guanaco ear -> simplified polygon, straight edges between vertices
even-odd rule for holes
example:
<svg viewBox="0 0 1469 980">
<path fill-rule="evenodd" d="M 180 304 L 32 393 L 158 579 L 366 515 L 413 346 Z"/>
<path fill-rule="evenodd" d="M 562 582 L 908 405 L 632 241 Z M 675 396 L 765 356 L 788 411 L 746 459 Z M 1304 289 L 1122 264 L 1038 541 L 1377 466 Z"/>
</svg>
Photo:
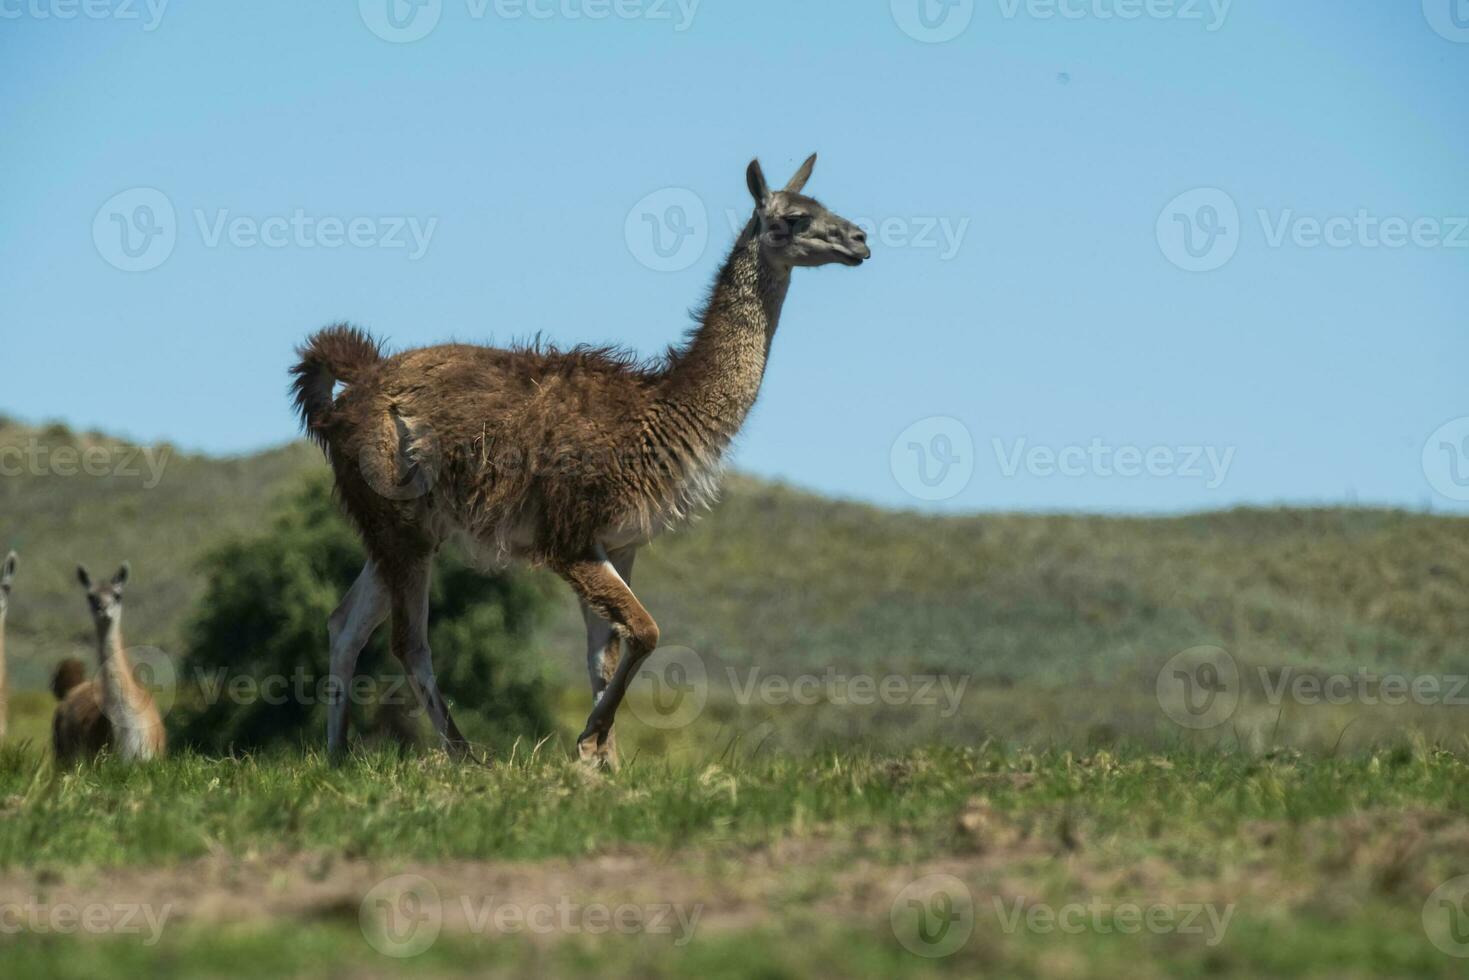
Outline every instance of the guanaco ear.
<svg viewBox="0 0 1469 980">
<path fill-rule="evenodd" d="M 814 152 L 802 165 L 791 179 L 784 191 L 791 193 L 799 193 L 804 187 L 810 178 L 818 156 Z"/>
<path fill-rule="evenodd" d="M 18 557 L 14 551 L 10 551 L 4 561 L 3 565 L 0 565 L 0 587 L 8 591 L 14 576 L 18 568 Z"/>
<path fill-rule="evenodd" d="M 747 186 L 758 207 L 764 207 L 770 196 L 770 192 L 760 162 L 756 159 L 751 161 L 747 169 Z"/>
<path fill-rule="evenodd" d="M 130 564 L 125 561 L 113 578 L 112 583 L 113 590 L 120 595 L 130 576 Z"/>
<path fill-rule="evenodd" d="M 90 591 L 92 587 L 92 582 L 88 573 L 84 566 L 78 565 L 76 570 L 77 572 L 77 579 L 83 588 Z"/>
</svg>

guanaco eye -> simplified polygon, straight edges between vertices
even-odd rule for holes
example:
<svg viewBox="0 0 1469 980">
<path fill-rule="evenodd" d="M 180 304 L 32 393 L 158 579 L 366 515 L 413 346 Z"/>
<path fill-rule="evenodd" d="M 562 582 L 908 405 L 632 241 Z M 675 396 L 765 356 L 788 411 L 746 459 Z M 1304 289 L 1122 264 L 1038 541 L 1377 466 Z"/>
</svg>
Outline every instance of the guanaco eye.
<svg viewBox="0 0 1469 980">
<path fill-rule="evenodd" d="M 812 224 L 812 218 L 807 215 L 796 215 L 789 218 L 789 224 L 792 233 L 799 235 L 809 230 Z"/>
</svg>

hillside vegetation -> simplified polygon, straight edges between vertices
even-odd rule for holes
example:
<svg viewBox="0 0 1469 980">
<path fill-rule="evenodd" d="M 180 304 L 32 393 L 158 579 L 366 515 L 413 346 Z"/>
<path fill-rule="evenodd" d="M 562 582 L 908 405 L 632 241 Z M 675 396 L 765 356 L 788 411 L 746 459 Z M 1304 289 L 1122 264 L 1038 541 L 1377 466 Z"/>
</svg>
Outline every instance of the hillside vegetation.
<svg viewBox="0 0 1469 980">
<path fill-rule="evenodd" d="M 734 474 L 717 509 L 681 532 L 662 537 L 639 556 L 634 585 L 661 625 L 665 646 L 692 648 L 735 683 L 772 672 L 879 670 L 967 677 L 967 706 L 993 726 L 1023 701 L 1031 723 L 1086 708 L 1088 732 L 1129 711 L 1097 710 L 1101 691 L 1147 696 L 1159 667 L 1180 650 L 1206 644 L 1223 647 L 1242 663 L 1330 671 L 1469 672 L 1469 519 L 1397 511 L 1250 509 L 1165 518 L 1014 515 L 932 517 L 836 501 Z M 129 449 L 106 436 L 10 425 L 0 428 L 0 446 L 22 447 L 42 463 L 17 474 L 13 449 L 0 482 L 0 547 L 15 546 L 23 556 L 9 623 L 14 685 L 39 689 L 50 663 L 89 637 L 90 628 L 71 569 L 81 559 L 104 571 L 129 558 L 135 571 L 126 627 L 129 643 L 180 650 L 190 609 L 203 593 L 199 557 L 223 540 L 264 527 L 275 501 L 325 466 L 314 449 L 300 443 L 242 458 L 209 458 L 151 446 L 154 471 L 140 453 L 132 474 L 120 470 Z M 549 663 L 577 690 L 582 676 L 580 616 L 568 591 L 561 589 L 552 625 L 535 641 Z M 106 476 L 63 472 L 59 448 L 99 451 L 117 464 Z M 1016 699 L 1016 686 L 1046 697 Z"/>
</svg>

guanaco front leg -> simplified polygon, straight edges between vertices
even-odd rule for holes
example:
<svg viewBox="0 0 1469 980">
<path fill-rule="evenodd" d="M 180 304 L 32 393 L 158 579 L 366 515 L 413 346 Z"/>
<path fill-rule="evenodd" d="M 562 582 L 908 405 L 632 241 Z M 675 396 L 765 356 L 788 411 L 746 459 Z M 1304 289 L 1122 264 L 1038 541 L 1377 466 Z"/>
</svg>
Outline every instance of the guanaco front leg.
<svg viewBox="0 0 1469 980">
<path fill-rule="evenodd" d="M 612 630 L 625 641 L 626 647 L 597 699 L 578 743 L 579 754 L 583 761 L 600 762 L 607 760 L 613 721 L 630 679 L 642 662 L 658 646 L 659 632 L 656 623 L 638 600 L 617 568 L 604 552 L 599 549 L 583 558 L 555 564 L 553 569 L 568 582 L 581 600 L 591 611 L 611 625 Z"/>
<path fill-rule="evenodd" d="M 617 670 L 621 657 L 621 637 L 613 625 L 599 614 L 583 598 L 580 602 L 586 628 L 586 652 L 588 673 L 592 689 L 594 705 L 599 702 Z M 633 547 L 611 552 L 608 559 L 624 583 L 630 586 L 632 567 L 636 552 Z M 609 729 L 604 743 L 595 755 L 595 761 L 605 767 L 615 769 L 619 763 L 614 730 Z"/>
</svg>

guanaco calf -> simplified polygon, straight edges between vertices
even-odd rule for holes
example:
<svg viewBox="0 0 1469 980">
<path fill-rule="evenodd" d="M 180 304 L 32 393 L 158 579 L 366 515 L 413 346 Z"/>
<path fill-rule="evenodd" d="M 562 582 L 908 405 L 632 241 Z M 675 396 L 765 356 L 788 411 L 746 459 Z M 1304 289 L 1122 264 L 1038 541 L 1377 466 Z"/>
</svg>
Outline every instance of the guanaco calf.
<svg viewBox="0 0 1469 980">
<path fill-rule="evenodd" d="M 78 580 L 86 592 L 97 636 L 98 675 L 93 680 L 83 680 L 85 670 L 77 660 L 64 660 L 53 675 L 52 690 L 60 700 L 53 719 L 53 747 L 58 761 L 65 762 L 94 757 L 108 747 L 122 759 L 134 762 L 159 757 L 165 752 L 165 734 L 160 714 L 152 695 L 135 678 L 121 638 L 122 595 L 129 576 L 129 566 L 125 563 L 110 582 L 94 587 L 86 568 L 78 567 Z"/>
</svg>

